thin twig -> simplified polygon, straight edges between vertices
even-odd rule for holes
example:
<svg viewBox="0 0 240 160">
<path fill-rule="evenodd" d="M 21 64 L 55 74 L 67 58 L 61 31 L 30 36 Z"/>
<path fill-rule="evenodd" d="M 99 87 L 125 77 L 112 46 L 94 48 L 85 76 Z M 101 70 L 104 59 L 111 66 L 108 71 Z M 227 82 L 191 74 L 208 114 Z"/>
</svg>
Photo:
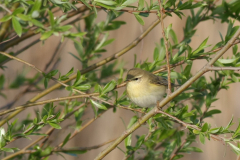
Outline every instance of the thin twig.
<svg viewBox="0 0 240 160">
<path fill-rule="evenodd" d="M 49 61 L 46 65 L 44 70 L 46 71 L 47 69 L 50 65 L 51 63 L 52 65 L 52 62 L 55 57 L 60 50 L 60 49 L 62 45 L 61 39 L 57 46 L 54 52 Z M 66 42 L 65 43 L 66 45 Z"/>
<path fill-rule="evenodd" d="M 116 138 L 112 139 L 101 144 L 89 147 L 79 147 L 74 150 L 84 150 L 82 151 L 86 150 L 90 150 L 99 148 L 114 141 L 115 140 L 117 139 Z M 52 151 L 55 152 L 64 152 L 68 151 L 68 150 L 68 149 L 56 149 Z M 70 149 L 69 148 L 69 152 L 70 151 L 75 149 Z"/>
<path fill-rule="evenodd" d="M 36 85 L 40 80 L 41 82 L 42 77 L 39 77 L 33 84 L 29 84 L 27 88 L 26 88 L 15 97 L 14 100 L 13 100 L 7 104 L 1 107 L 0 106 L 0 110 L 7 108 L 8 109 L 12 107 L 12 105 L 26 93 L 32 92 L 32 90 L 30 90 L 32 86 L 36 86 Z M 50 62 L 53 63 L 53 58 L 55 57 L 55 53 L 57 53 L 56 49 L 55 51 L 48 63 L 46 65 L 44 71 L 46 71 L 49 67 Z M 50 70 L 54 70 L 53 69 L 58 61 L 56 61 Z M 14 56 L 18 55 L 16 54 L 21 52 L 20 51 L 20 50 L 19 50 Z M 63 43 L 66 44 L 66 43 L 67 42 Z M 58 46 L 57 49 L 59 49 Z M 38 90 L 37 90 L 38 92 L 40 91 Z M 36 42 L 38 41 L 33 41 Z M 10 60 L 12 59 L 7 59 Z"/>
<path fill-rule="evenodd" d="M 182 143 L 172 155 L 173 156 L 169 156 L 171 157 L 170 160 L 173 160 L 174 157 L 178 155 L 177 154 L 183 147 L 187 141 L 186 138 Z"/>
<path fill-rule="evenodd" d="M 208 70 L 211 71 L 220 71 L 227 70 L 240 71 L 240 67 L 208 67 Z"/>
<path fill-rule="evenodd" d="M 120 9 L 121 10 L 116 10 L 120 12 L 125 12 L 133 14 L 134 12 L 137 13 L 155 13 L 156 15 L 157 11 L 152 10 L 148 11 L 149 10 L 144 11 L 134 10 Z M 101 9 L 108 10 L 108 9 L 101 6 L 98 6 L 88 3 L 89 6 L 99 8 L 97 9 Z M 86 5 L 82 2 L 80 1 L 77 1 L 81 4 L 82 4 Z"/>
<path fill-rule="evenodd" d="M 161 110 L 157 110 L 159 111 L 156 111 L 156 113 L 160 113 L 165 115 L 171 118 L 180 124 L 181 124 L 187 128 L 192 128 L 190 129 L 199 130 L 200 132 L 201 128 L 197 127 L 199 126 L 189 124 L 184 122 L 177 118 Z M 222 142 L 224 145 L 224 138 L 221 137 L 217 135 L 211 134 L 210 133 L 210 137 L 214 139 L 215 140 Z"/>
<path fill-rule="evenodd" d="M 5 5 L 1 4 L 0 3 L 0 7 L 7 11 L 9 14 L 12 14 L 12 10 L 11 12 Z"/>
<path fill-rule="evenodd" d="M 54 102 L 67 100 L 72 99 L 83 98 L 87 98 L 91 96 L 98 95 L 100 94 L 98 93 L 93 93 L 91 94 L 87 94 L 79 95 L 64 97 L 51 99 L 38 102 L 31 102 L 17 107 L 7 110 L 0 112 L 0 116 L 1 116 L 8 113 L 19 110 L 22 110 L 29 107 L 39 105 L 50 103 Z"/>
<path fill-rule="evenodd" d="M 16 56 L 26 50 L 39 42 L 40 42 L 40 39 L 36 39 L 36 40 L 27 45 L 21 49 L 16 52 L 15 52 L 13 56 Z M 0 65 L 0 66 L 6 63 L 12 59 L 6 59 L 6 60 L 1 62 Z"/>
<path fill-rule="evenodd" d="M 0 44 L 1 51 L 4 51 L 13 46 L 24 40 L 37 34 L 40 34 L 38 33 L 37 33 L 31 30 L 30 30 L 24 34 L 20 37 L 17 37 L 17 38 L 10 41 L 5 44 Z M 76 15 L 83 12 L 87 11 L 89 9 L 85 6 L 82 6 L 76 10 L 74 10 L 68 13 L 66 19 L 63 20 L 62 22 L 63 22 Z M 43 26 L 47 27 L 51 24 L 47 23 Z M 1 38 L 1 29 L 0 31 L 0 40 Z M 5 29 L 3 33 L 6 32 L 6 29 Z M 0 65 L 3 65 L 2 62 Z M 9 22 L 10 24 L 10 21 L 6 21 Z M 5 26 L 4 28 L 6 28 Z"/>
<path fill-rule="evenodd" d="M 168 76 L 168 93 L 167 91 L 168 97 L 171 93 L 171 80 L 170 73 L 171 75 L 170 67 L 168 47 L 168 42 L 165 35 L 165 30 L 164 32 L 165 28 L 164 26 L 163 17 L 164 13 L 163 12 L 164 8 L 162 7 L 161 0 L 158 0 L 160 12 L 161 14 L 159 16 L 160 20 L 161 18 L 161 23 L 162 33 L 164 41 L 166 53 L 167 66 Z"/>
<path fill-rule="evenodd" d="M 45 155 L 45 156 L 49 156 L 50 155 L 54 152 L 64 152 L 62 153 L 66 152 L 83 151 L 97 149 L 101 147 L 114 141 L 116 138 L 105 142 L 101 144 L 96 145 L 88 147 L 84 147 L 70 148 L 66 148 L 62 149 L 64 148 L 53 149 L 49 155 Z M 7 160 L 14 157 L 18 155 L 26 154 L 30 154 L 35 152 L 38 150 L 22 150 L 21 152 L 17 152 L 13 154 L 2 159 L 3 160 Z"/>
<path fill-rule="evenodd" d="M 107 112 L 105 111 L 100 114 L 98 114 L 98 116 L 90 120 L 84 125 L 79 129 L 74 131 L 74 133 L 70 136 L 69 140 L 70 140 L 83 130 L 91 124 L 98 118 L 103 114 Z M 62 147 L 63 143 L 64 142 L 60 143 L 57 147 L 54 148 L 56 149 Z"/>
</svg>

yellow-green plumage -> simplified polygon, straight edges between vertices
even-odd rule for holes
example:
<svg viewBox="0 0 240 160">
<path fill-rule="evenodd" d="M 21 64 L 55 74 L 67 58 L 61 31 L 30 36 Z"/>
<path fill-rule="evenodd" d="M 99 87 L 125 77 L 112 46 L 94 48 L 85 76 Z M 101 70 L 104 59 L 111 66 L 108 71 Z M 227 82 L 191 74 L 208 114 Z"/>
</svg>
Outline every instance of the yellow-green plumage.
<svg viewBox="0 0 240 160">
<path fill-rule="evenodd" d="M 141 107 L 154 107 L 157 103 L 158 101 L 162 100 L 165 93 L 166 93 L 167 83 L 168 85 L 167 80 L 162 77 L 157 76 L 147 71 L 138 68 L 134 68 L 130 70 L 129 69 L 127 76 L 127 82 L 128 80 L 127 87 L 127 94 L 131 101 Z"/>
</svg>

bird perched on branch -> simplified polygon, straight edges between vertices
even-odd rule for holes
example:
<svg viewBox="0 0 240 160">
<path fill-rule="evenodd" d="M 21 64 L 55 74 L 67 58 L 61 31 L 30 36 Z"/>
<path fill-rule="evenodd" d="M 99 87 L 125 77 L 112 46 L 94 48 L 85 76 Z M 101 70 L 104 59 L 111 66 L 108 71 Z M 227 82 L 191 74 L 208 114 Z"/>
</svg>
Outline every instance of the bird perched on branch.
<svg viewBox="0 0 240 160">
<path fill-rule="evenodd" d="M 128 71 L 127 76 L 127 81 L 126 79 L 127 84 L 126 88 L 128 97 L 129 97 L 132 102 L 141 107 L 147 108 L 150 107 L 154 107 L 158 102 L 162 100 L 165 93 L 166 93 L 166 89 L 168 85 L 168 81 L 165 78 L 158 76 L 155 75 L 150 72 L 143 70 L 139 68 L 133 68 Z M 172 84 L 174 86 L 178 86 L 173 84 Z"/>
</svg>

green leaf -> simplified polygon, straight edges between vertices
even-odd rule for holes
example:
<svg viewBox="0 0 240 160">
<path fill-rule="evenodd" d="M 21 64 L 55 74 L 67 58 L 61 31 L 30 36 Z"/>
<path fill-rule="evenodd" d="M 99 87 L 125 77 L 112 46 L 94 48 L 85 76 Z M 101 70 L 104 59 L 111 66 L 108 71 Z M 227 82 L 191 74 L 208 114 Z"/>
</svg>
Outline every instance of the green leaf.
<svg viewBox="0 0 240 160">
<path fill-rule="evenodd" d="M 30 17 L 28 15 L 20 14 L 21 13 L 17 14 L 18 17 L 24 21 L 26 21 L 30 20 Z"/>
<path fill-rule="evenodd" d="M 208 40 L 208 38 L 206 38 L 195 51 L 193 51 L 192 55 L 195 55 L 205 48 L 210 46 L 211 45 L 206 45 L 206 44 Z"/>
<path fill-rule="evenodd" d="M 6 141 L 4 137 L 5 135 L 5 131 L 3 127 L 0 127 L 0 148 L 4 147 L 6 145 Z"/>
<path fill-rule="evenodd" d="M 102 95 L 113 90 L 115 87 L 117 83 L 115 83 L 117 82 L 113 80 L 111 81 L 105 85 L 102 91 Z"/>
<path fill-rule="evenodd" d="M 65 32 L 70 30 L 73 26 L 71 25 L 67 25 L 63 26 L 57 27 L 56 31 L 61 32 Z"/>
<path fill-rule="evenodd" d="M 229 142 L 227 142 L 238 155 L 240 154 L 240 148 L 239 148 L 231 143 Z"/>
<path fill-rule="evenodd" d="M 55 25 L 54 17 L 53 13 L 49 10 L 48 12 L 49 16 L 50 25 L 53 26 Z"/>
<path fill-rule="evenodd" d="M 5 78 L 3 74 L 1 75 L 0 76 L 0 89 L 2 89 L 4 85 L 5 81 Z M 1 128 L 0 130 L 0 135 L 1 133 Z"/>
<path fill-rule="evenodd" d="M 107 45 L 112 43 L 115 39 L 108 39 L 110 40 L 106 40 L 102 45 L 101 48 Z"/>
<path fill-rule="evenodd" d="M 58 73 L 58 70 L 54 70 L 50 71 L 47 75 L 48 78 L 50 78 L 54 76 Z"/>
<path fill-rule="evenodd" d="M 236 137 L 240 130 L 240 121 L 239 119 L 239 123 L 237 128 L 232 136 L 232 137 Z"/>
<path fill-rule="evenodd" d="M 185 156 L 183 155 L 177 154 L 179 155 L 177 155 L 171 160 L 176 160 L 181 158 Z"/>
<path fill-rule="evenodd" d="M 78 57 L 72 53 L 71 52 L 67 52 L 74 57 L 76 59 L 81 62 L 83 61 Z"/>
<path fill-rule="evenodd" d="M 208 129 L 208 123 L 205 123 L 202 128 L 201 131 L 202 132 L 206 132 Z"/>
<path fill-rule="evenodd" d="M 234 124 L 231 122 L 233 121 L 233 117 L 232 117 L 228 124 L 225 128 L 227 129 Z"/>
<path fill-rule="evenodd" d="M 34 3 L 34 4 L 30 12 L 31 13 L 33 13 L 35 11 L 39 11 L 41 7 L 42 3 L 42 0 L 35 0 Z"/>
<path fill-rule="evenodd" d="M 229 64 L 234 62 L 239 59 L 237 58 L 233 59 L 218 59 L 217 61 L 223 64 Z"/>
<path fill-rule="evenodd" d="M 106 31 L 119 29 L 117 28 L 120 28 L 120 26 L 126 24 L 126 22 L 122 21 L 113 21 L 103 29 Z"/>
<path fill-rule="evenodd" d="M 70 68 L 72 69 L 64 76 L 68 76 L 67 77 L 73 73 L 74 69 L 74 67 Z"/>
<path fill-rule="evenodd" d="M 15 16 L 12 16 L 12 24 L 15 31 L 20 38 L 22 34 L 22 27 L 19 22 Z"/>
<path fill-rule="evenodd" d="M 12 15 L 16 16 L 17 14 L 22 13 L 25 9 L 21 7 L 20 7 L 16 9 L 15 9 L 12 14 Z"/>
<path fill-rule="evenodd" d="M 115 1 L 109 0 L 95 0 L 93 1 L 97 2 L 111 6 L 112 5 L 116 5 L 117 3 Z"/>
<path fill-rule="evenodd" d="M 153 57 L 156 62 L 159 58 L 159 49 L 156 47 L 155 46 L 154 53 L 154 57 Z"/>
<path fill-rule="evenodd" d="M 132 135 L 131 133 L 128 137 L 127 135 L 127 139 L 126 137 L 124 141 L 125 147 L 130 146 L 131 146 L 132 139 Z"/>
<path fill-rule="evenodd" d="M 40 40 L 45 40 L 50 37 L 53 33 L 53 31 L 46 31 L 48 32 L 44 32 L 41 37 Z"/>
<path fill-rule="evenodd" d="M 83 91 L 87 90 L 91 88 L 91 85 L 89 84 L 84 84 L 79 86 L 73 87 L 79 90 L 83 90 Z"/>
<path fill-rule="evenodd" d="M 141 135 L 143 136 L 139 137 L 136 143 L 135 147 L 137 148 L 141 147 L 142 144 L 145 140 L 145 135 Z"/>
<path fill-rule="evenodd" d="M 199 136 L 200 142 L 203 144 L 205 144 L 205 138 L 204 134 L 200 133 Z"/>
<path fill-rule="evenodd" d="M 193 130 L 193 133 L 196 134 L 200 134 L 200 131 L 198 130 Z"/>
<path fill-rule="evenodd" d="M 50 124 L 53 128 L 60 129 L 61 129 L 61 126 L 58 124 L 51 122 L 49 122 L 49 126 Z"/>
<path fill-rule="evenodd" d="M 144 2 L 146 1 L 142 0 L 139 0 L 138 5 L 138 10 L 142 10 L 144 7 Z"/>
<path fill-rule="evenodd" d="M 7 152 L 14 152 L 14 150 L 10 148 L 1 148 L 0 150 Z"/>
<path fill-rule="evenodd" d="M 133 124 L 137 122 L 138 118 L 137 116 L 133 116 L 130 121 L 127 127 L 128 128 L 130 128 Z"/>
<path fill-rule="evenodd" d="M 121 5 L 123 6 L 127 6 L 137 1 L 138 0 L 127 0 Z"/>
<path fill-rule="evenodd" d="M 82 3 L 83 1 L 84 5 L 85 5 L 92 10 L 92 8 L 85 0 L 81 0 Z"/>
<path fill-rule="evenodd" d="M 127 146 L 131 146 L 132 138 L 132 134 L 130 134 L 125 140 L 125 144 L 126 148 Z M 138 119 L 137 116 L 133 116 L 130 121 L 127 127 L 128 128 L 130 128 L 133 124 L 137 122 Z"/>
<path fill-rule="evenodd" d="M 174 43 L 174 44 L 178 44 L 178 39 L 176 34 L 172 28 L 169 32 L 170 35 Z"/>
<path fill-rule="evenodd" d="M 31 19 L 31 21 L 34 25 L 39 27 L 44 28 L 44 26 L 41 22 L 37 21 L 39 20 Z"/>
<path fill-rule="evenodd" d="M 45 90 L 48 86 L 48 83 L 49 79 L 47 78 L 45 78 L 44 80 L 44 84 Z"/>
<path fill-rule="evenodd" d="M 236 55 L 238 50 L 238 45 L 234 45 L 232 48 L 233 54 Z"/>
<path fill-rule="evenodd" d="M 179 151 L 180 152 L 203 152 L 200 148 L 194 147 L 186 147 L 188 148 L 184 148 Z"/>
<path fill-rule="evenodd" d="M 0 22 L 4 22 L 10 20 L 12 17 L 12 15 L 8 15 L 4 16 L 4 17 L 0 19 Z"/>
<path fill-rule="evenodd" d="M 90 101 L 92 104 L 93 105 L 100 109 L 107 110 L 107 107 L 102 104 L 95 101 L 91 99 L 90 100 Z"/>
<path fill-rule="evenodd" d="M 60 146 L 62 147 L 68 142 L 71 135 L 71 133 L 69 133 L 64 140 L 62 145 Z"/>
<path fill-rule="evenodd" d="M 212 109 L 214 110 L 211 110 L 207 112 L 204 114 L 204 118 L 209 117 L 210 117 L 214 114 L 218 114 L 222 112 L 221 111 L 217 109 Z"/>
<path fill-rule="evenodd" d="M 138 22 L 142 25 L 146 24 L 145 23 L 141 17 L 142 16 L 140 16 L 136 14 L 134 14 L 134 15 Z"/>
<path fill-rule="evenodd" d="M 219 132 L 221 128 L 213 128 L 209 130 L 209 133 L 215 134 L 215 133 Z"/>
</svg>

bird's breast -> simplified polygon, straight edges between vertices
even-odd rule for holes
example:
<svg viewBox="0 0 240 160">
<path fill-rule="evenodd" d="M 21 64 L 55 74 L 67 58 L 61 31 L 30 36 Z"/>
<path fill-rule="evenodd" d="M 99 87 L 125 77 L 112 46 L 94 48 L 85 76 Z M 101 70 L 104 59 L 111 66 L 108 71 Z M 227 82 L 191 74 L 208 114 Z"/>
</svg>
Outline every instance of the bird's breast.
<svg viewBox="0 0 240 160">
<path fill-rule="evenodd" d="M 150 84 L 145 85 L 138 83 L 128 83 L 127 86 L 127 92 L 128 96 L 130 99 L 132 101 L 137 105 L 141 107 L 153 107 L 158 103 L 156 102 L 162 100 L 163 97 L 166 91 L 166 87 L 165 86 L 161 86 L 153 84 L 148 83 Z"/>
</svg>

